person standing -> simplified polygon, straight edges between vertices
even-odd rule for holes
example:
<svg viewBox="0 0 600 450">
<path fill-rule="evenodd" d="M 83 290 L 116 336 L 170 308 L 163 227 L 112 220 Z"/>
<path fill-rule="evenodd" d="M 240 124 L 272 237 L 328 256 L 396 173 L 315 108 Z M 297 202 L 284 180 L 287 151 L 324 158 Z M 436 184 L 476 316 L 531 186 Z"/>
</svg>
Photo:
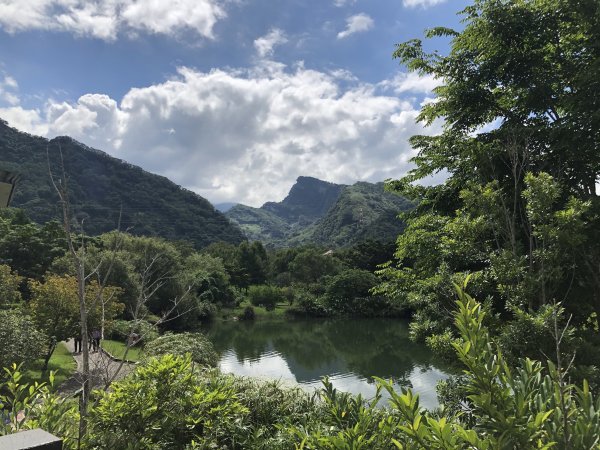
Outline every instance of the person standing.
<svg viewBox="0 0 600 450">
<path fill-rule="evenodd" d="M 97 352 L 99 350 L 100 346 L 101 335 L 100 331 L 96 329 L 92 333 L 92 342 L 93 352 Z"/>
<path fill-rule="evenodd" d="M 81 333 L 80 333 L 75 336 L 74 340 L 75 352 L 74 351 L 75 354 L 83 352 L 82 351 L 82 340 Z"/>
</svg>

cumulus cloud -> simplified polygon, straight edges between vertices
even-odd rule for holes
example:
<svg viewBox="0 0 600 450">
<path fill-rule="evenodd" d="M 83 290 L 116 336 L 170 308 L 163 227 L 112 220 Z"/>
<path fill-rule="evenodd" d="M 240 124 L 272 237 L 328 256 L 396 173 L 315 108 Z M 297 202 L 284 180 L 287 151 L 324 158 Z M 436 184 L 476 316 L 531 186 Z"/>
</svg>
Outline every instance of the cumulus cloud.
<svg viewBox="0 0 600 450">
<path fill-rule="evenodd" d="M 275 46 L 283 44 L 289 41 L 288 40 L 284 32 L 280 29 L 274 28 L 266 35 L 256 39 L 254 42 L 254 46 L 258 54 L 262 58 L 269 57 L 273 56 Z"/>
<path fill-rule="evenodd" d="M 0 104 L 9 105 L 13 106 L 21 103 L 17 94 L 18 89 L 18 85 L 15 79 L 10 76 L 5 74 L 0 80 Z"/>
<path fill-rule="evenodd" d="M 406 7 L 412 8 L 419 7 L 425 8 L 437 5 L 445 2 L 447 0 L 403 0 L 403 5 Z"/>
<path fill-rule="evenodd" d="M 424 94 L 432 93 L 433 89 L 441 85 L 441 80 L 431 75 L 420 75 L 415 72 L 406 73 L 400 72 L 392 80 L 385 80 L 378 85 L 385 89 L 391 89 L 394 93 L 399 94 L 407 93 Z"/>
<path fill-rule="evenodd" d="M 372 18 L 366 14 L 362 13 L 349 17 L 346 22 L 346 29 L 338 33 L 337 38 L 342 39 L 346 38 L 351 35 L 360 32 L 364 32 L 369 30 L 373 27 L 374 23 Z"/>
<path fill-rule="evenodd" d="M 266 201 L 282 199 L 298 176 L 309 175 L 333 182 L 351 183 L 357 180 L 377 181 L 402 175 L 410 168 L 409 159 L 415 154 L 406 140 L 413 134 L 440 132 L 439 124 L 426 130 L 414 122 L 419 108 L 413 101 L 381 94 L 380 86 L 339 79 L 339 74 L 307 69 L 301 65 L 291 68 L 270 61 L 255 68 L 202 71 L 181 67 L 175 77 L 163 83 L 130 90 L 119 102 L 105 95 L 93 94 L 84 95 L 74 104 L 49 101 L 42 112 L 13 109 L 10 114 L 0 108 L 0 115 L 12 125 L 30 132 L 42 132 L 49 137 L 67 134 L 93 147 L 99 148 L 152 172 L 159 173 L 213 201 L 237 201 L 257 206 Z"/>
<path fill-rule="evenodd" d="M 227 15 L 217 0 L 173 0 L 169 1 L 141 0 L 0 0 L 0 28 L 10 33 L 34 29 L 70 32 L 77 35 L 94 37 L 105 40 L 114 40 L 120 31 L 141 31 L 160 34 L 176 35 L 185 30 L 192 31 L 205 38 L 213 38 L 213 28 L 216 22 Z"/>
</svg>

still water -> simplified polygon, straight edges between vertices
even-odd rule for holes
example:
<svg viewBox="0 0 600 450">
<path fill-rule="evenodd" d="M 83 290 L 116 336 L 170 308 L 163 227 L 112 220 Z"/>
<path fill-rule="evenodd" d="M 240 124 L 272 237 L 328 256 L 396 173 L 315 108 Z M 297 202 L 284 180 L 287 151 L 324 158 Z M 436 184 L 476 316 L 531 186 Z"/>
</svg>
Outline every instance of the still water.
<svg viewBox="0 0 600 450">
<path fill-rule="evenodd" d="M 375 394 L 375 385 L 371 377 L 375 376 L 393 380 L 396 387 L 412 387 L 414 392 L 418 393 L 423 406 L 429 408 L 437 407 L 436 383 L 448 376 L 442 365 L 438 364 L 427 348 L 409 340 L 407 322 L 395 319 L 356 319 L 237 322 L 216 322 L 205 330 L 220 355 L 220 367 L 223 372 L 239 375 L 275 379 L 296 383 L 308 389 L 321 387 L 321 377 L 328 376 L 335 388 L 370 398 Z"/>
</svg>

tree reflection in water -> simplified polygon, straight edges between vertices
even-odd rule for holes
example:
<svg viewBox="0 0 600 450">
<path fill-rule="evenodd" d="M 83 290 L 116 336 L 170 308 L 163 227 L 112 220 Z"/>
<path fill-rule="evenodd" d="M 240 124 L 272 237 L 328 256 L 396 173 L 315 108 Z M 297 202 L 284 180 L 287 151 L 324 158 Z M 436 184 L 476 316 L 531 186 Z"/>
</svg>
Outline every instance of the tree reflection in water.
<svg viewBox="0 0 600 450">
<path fill-rule="evenodd" d="M 281 379 L 296 382 L 309 387 L 319 387 L 321 377 L 329 376 L 336 388 L 370 397 L 375 391 L 372 376 L 394 380 L 397 387 L 413 387 L 421 396 L 423 406 L 436 407 L 435 383 L 446 377 L 445 368 L 434 361 L 433 356 L 425 346 L 416 344 L 409 339 L 407 322 L 396 319 L 350 319 L 314 320 L 238 322 L 215 322 L 205 330 L 220 354 L 222 370 L 237 374 Z"/>
</svg>

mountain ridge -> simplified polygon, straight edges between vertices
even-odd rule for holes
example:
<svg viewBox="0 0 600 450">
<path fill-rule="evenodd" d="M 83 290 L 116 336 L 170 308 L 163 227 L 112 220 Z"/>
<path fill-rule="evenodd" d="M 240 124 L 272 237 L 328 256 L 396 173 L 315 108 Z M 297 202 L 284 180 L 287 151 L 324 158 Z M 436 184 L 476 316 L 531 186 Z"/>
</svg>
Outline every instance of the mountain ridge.
<svg viewBox="0 0 600 450">
<path fill-rule="evenodd" d="M 134 234 L 158 236 L 173 240 L 186 240 L 200 248 L 217 241 L 240 243 L 244 238 L 241 230 L 216 210 L 208 200 L 172 182 L 166 177 L 148 172 L 128 162 L 111 156 L 105 152 L 85 145 L 68 136 L 57 137 L 50 140 L 16 130 L 0 119 L 0 167 L 21 174 L 21 179 L 15 191 L 12 206 L 22 208 L 35 221 L 40 223 L 59 218 L 61 213 L 57 197 L 50 180 L 49 169 L 55 174 L 63 173 L 60 161 L 64 160 L 64 170 L 68 177 L 71 205 L 80 224 L 83 219 L 86 233 L 93 235 L 120 228 Z"/>
<path fill-rule="evenodd" d="M 404 230 L 404 225 L 397 217 L 399 212 L 412 208 L 412 203 L 402 197 L 386 191 L 383 183 L 358 182 L 353 185 L 335 184 L 310 177 L 300 176 L 292 187 L 287 197 L 280 202 L 267 202 L 259 208 L 239 204 L 227 211 L 226 216 L 240 227 L 249 240 L 259 240 L 273 247 L 285 247 L 309 244 L 315 244 L 336 247 L 342 247 L 366 240 L 392 241 Z"/>
</svg>

